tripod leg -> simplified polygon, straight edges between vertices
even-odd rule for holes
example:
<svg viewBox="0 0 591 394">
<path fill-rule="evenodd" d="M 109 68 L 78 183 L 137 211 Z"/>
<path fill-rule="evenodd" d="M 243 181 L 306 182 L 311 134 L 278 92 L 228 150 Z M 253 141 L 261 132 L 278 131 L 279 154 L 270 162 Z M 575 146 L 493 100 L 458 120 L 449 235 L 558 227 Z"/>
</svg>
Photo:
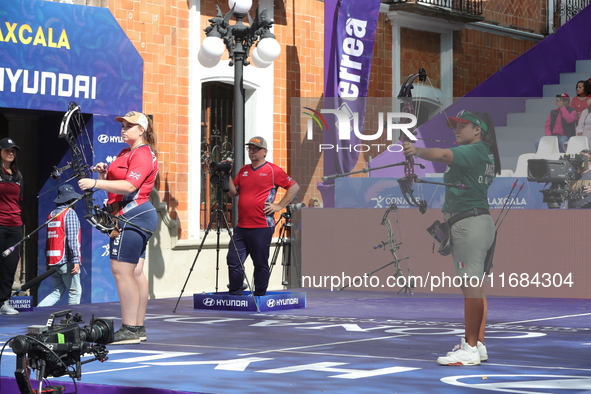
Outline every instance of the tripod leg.
<svg viewBox="0 0 591 394">
<path fill-rule="evenodd" d="M 269 276 L 271 276 L 273 268 L 276 264 L 279 255 L 281 254 L 282 258 L 282 264 L 283 268 L 282 277 L 282 285 L 285 286 L 289 284 L 288 277 L 289 279 L 289 268 L 291 264 L 291 242 L 290 231 L 287 230 L 291 227 L 290 219 L 286 219 L 283 223 L 280 230 L 279 237 L 276 243 L 273 255 L 271 260 Z"/>
<path fill-rule="evenodd" d="M 206 239 L 211 229 L 214 222 L 214 218 L 218 211 L 212 212 L 211 218 L 203 238 L 193 262 L 190 268 L 189 273 L 183 286 L 180 293 L 175 306 L 172 313 L 175 313 L 183 293 L 185 289 L 190 277 L 199 256 L 201 252 Z"/>
<path fill-rule="evenodd" d="M 270 265 L 270 276 L 272 273 L 273 267 L 274 267 L 277 261 L 281 247 L 283 243 L 283 235 L 285 231 L 285 224 L 283 224 L 280 230 L 279 237 L 276 243 L 275 242 L 275 247 L 271 261 L 269 265 Z"/>
<path fill-rule="evenodd" d="M 222 210 L 218 216 L 217 214 L 216 231 L 217 235 L 216 240 L 217 238 L 216 245 L 216 268 L 215 289 L 215 294 L 218 294 L 219 274 L 219 265 L 220 243 L 220 221 L 219 217 L 225 217 L 225 216 Z"/>
<path fill-rule="evenodd" d="M 291 260 L 292 244 L 291 237 L 287 237 L 289 238 L 283 243 L 283 251 L 282 255 L 283 259 L 282 264 L 283 268 L 282 281 L 282 285 L 285 286 L 289 285 L 290 271 L 291 264 Z"/>
</svg>

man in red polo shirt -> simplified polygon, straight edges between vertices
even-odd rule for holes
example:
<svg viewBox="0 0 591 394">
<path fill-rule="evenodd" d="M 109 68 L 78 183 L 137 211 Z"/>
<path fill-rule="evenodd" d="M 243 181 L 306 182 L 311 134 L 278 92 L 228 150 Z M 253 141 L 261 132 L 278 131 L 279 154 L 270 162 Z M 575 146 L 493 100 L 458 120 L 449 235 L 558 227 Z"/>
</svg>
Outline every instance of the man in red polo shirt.
<svg viewBox="0 0 591 394">
<path fill-rule="evenodd" d="M 242 295 L 242 288 L 244 277 L 242 263 L 250 254 L 254 265 L 254 296 L 262 296 L 266 294 L 270 274 L 268 262 L 271 241 L 275 226 L 274 213 L 284 209 L 293 199 L 299 190 L 299 185 L 279 167 L 265 160 L 267 153 L 267 144 L 263 137 L 252 137 L 246 145 L 251 164 L 245 165 L 239 170 L 235 179 L 230 178 L 228 195 L 232 198 L 239 196 L 238 203 L 238 222 L 233 235 L 234 242 L 230 244 L 227 259 L 229 274 L 229 293 L 236 295 Z M 286 194 L 278 203 L 274 203 L 278 187 L 286 188 Z M 234 245 L 238 249 L 239 261 Z"/>
</svg>

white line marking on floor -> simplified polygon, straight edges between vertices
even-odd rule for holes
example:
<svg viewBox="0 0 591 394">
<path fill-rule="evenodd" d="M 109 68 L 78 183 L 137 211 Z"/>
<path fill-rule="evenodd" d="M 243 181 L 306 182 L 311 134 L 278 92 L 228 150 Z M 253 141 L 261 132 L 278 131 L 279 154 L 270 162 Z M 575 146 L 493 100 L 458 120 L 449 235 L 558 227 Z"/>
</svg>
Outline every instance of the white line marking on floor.
<svg viewBox="0 0 591 394">
<path fill-rule="evenodd" d="M 139 366 L 124 368 L 113 369 L 97 371 L 84 372 L 85 375 L 92 374 L 102 373 L 119 371 L 130 370 L 135 369 L 151 367 L 148 365 L 141 365 L 143 366 Z"/>
<path fill-rule="evenodd" d="M 252 353 L 240 354 L 240 356 L 247 356 L 266 353 L 279 352 L 298 350 L 311 348 L 318 347 L 335 345 L 348 344 L 362 342 L 394 338 L 405 337 L 409 335 L 399 335 L 397 336 L 391 336 L 374 338 L 370 338 L 357 340 L 326 343 L 297 347 L 280 349 L 268 350 L 257 352 Z"/>
<path fill-rule="evenodd" d="M 520 321 L 513 322 L 499 323 L 497 324 L 514 324 L 531 322 L 540 321 L 551 320 L 567 318 L 571 317 L 590 316 L 591 314 L 591 313 L 583 313 L 585 314 L 569 315 L 561 316 L 536 319 Z"/>
</svg>

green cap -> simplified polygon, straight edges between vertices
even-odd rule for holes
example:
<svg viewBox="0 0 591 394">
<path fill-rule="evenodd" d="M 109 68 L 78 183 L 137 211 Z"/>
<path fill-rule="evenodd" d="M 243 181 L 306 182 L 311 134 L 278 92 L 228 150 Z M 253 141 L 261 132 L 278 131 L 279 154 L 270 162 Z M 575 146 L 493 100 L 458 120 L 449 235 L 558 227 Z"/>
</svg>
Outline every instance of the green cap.
<svg viewBox="0 0 591 394">
<path fill-rule="evenodd" d="M 486 123 L 477 117 L 473 114 L 465 110 L 463 110 L 458 113 L 456 117 L 447 117 L 447 125 L 453 129 L 457 128 L 457 123 L 473 123 L 482 128 L 485 132 L 488 131 L 488 127 Z"/>
</svg>

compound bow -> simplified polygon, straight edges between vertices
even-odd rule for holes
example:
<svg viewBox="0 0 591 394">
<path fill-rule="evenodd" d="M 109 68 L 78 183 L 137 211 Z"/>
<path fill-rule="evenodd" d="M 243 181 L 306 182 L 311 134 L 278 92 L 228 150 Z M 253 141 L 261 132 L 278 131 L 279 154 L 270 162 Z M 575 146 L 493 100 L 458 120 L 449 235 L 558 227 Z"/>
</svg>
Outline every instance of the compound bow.
<svg viewBox="0 0 591 394">
<path fill-rule="evenodd" d="M 398 277 L 403 275 L 399 262 L 405 259 L 410 259 L 407 257 L 400 259 L 397 257 L 396 252 L 401 246 L 402 242 L 396 242 L 394 230 L 389 216 L 391 212 L 396 213 L 398 209 L 396 204 L 394 202 L 385 212 L 383 216 L 381 221 L 381 225 L 385 226 L 387 230 L 387 242 L 382 242 L 381 247 L 385 247 L 387 246 L 394 258 L 394 261 L 390 264 L 395 264 L 395 272 L 394 277 Z M 396 218 L 396 224 L 398 221 Z"/>
<path fill-rule="evenodd" d="M 72 169 L 74 176 L 79 179 L 88 178 L 92 178 L 89 165 L 84 154 L 83 145 L 79 140 L 86 136 L 92 150 L 92 146 L 80 108 L 75 102 L 71 102 L 67 111 L 62 119 L 59 132 L 59 137 L 65 139 L 71 149 L 71 161 L 64 167 L 59 170 L 64 170 L 68 168 Z M 114 218 L 103 208 L 96 204 L 93 198 L 94 190 L 85 190 L 83 196 L 87 213 L 85 219 L 95 228 L 101 232 L 109 234 L 117 226 Z"/>
<path fill-rule="evenodd" d="M 418 207 L 420 212 L 424 214 L 427 209 L 427 201 L 414 197 L 413 183 L 418 181 L 418 177 L 415 173 L 414 165 L 419 165 L 422 169 L 424 166 L 420 164 L 415 164 L 414 157 L 408 155 L 405 159 L 404 168 L 405 177 L 398 179 L 398 180 L 403 197 L 408 204 L 413 207 Z M 401 111 L 415 115 L 415 110 L 412 95 L 412 91 L 414 82 L 418 78 L 420 82 L 425 82 L 427 78 L 427 74 L 424 68 L 420 68 L 418 74 L 412 74 L 407 77 L 402 85 L 397 97 L 402 101 L 401 106 Z M 411 139 L 404 133 L 400 133 L 400 142 L 411 141 Z M 410 131 L 417 135 L 414 129 Z"/>
<path fill-rule="evenodd" d="M 377 272 L 391 265 L 394 265 L 394 275 L 392 275 L 398 282 L 398 278 L 405 276 L 401 267 L 400 262 L 404 260 L 410 259 L 410 257 L 398 258 L 396 253 L 403 244 L 402 239 L 397 243 L 395 231 L 389 216 L 391 212 L 397 213 L 398 209 L 396 204 L 392 203 L 389 208 L 385 212 L 380 223 L 385 226 L 387 230 L 387 241 L 383 241 L 378 245 L 374 247 L 374 249 L 387 248 L 391 253 L 394 259 L 394 260 L 381 267 L 366 274 L 367 277 L 371 277 Z M 414 281 L 409 281 L 405 277 L 404 284 L 399 291 L 405 290 L 405 292 L 409 291 L 411 294 L 414 287 Z M 362 278 L 358 278 L 352 282 L 338 289 L 339 292 L 353 285 L 357 287 Z M 402 235 L 398 220 L 395 219 L 399 232 Z"/>
<path fill-rule="evenodd" d="M 401 258 L 397 257 L 397 252 L 403 244 L 402 236 L 403 234 L 397 218 L 394 219 L 397 227 L 400 238 L 399 242 L 396 239 L 396 235 L 390 217 L 391 213 L 397 214 L 398 208 L 396 204 L 392 203 L 385 212 L 383 216 L 380 224 L 386 227 L 387 231 L 387 242 L 382 241 L 382 243 L 374 248 L 387 248 L 391 253 L 394 260 L 382 267 L 370 273 L 369 276 L 382 269 L 390 265 L 394 265 L 394 273 L 393 277 L 396 279 L 396 283 L 399 284 L 398 278 L 404 277 L 404 274 L 400 264 L 401 261 L 406 260 L 410 261 L 410 257 L 408 256 Z M 410 279 L 410 275 L 403 280 L 403 284 L 398 292 L 399 293 L 403 290 L 412 294 L 412 290 L 415 286 L 414 280 Z M 410 266 L 408 270 L 410 274 Z"/>
<path fill-rule="evenodd" d="M 71 149 L 71 160 L 66 166 L 59 169 L 60 171 L 68 168 L 72 169 L 75 178 L 81 179 L 86 178 L 92 178 L 91 169 L 84 154 L 83 143 L 83 136 L 87 138 L 90 148 L 94 153 L 87 129 L 82 115 L 80 106 L 73 102 L 71 102 L 67 111 L 62 119 L 59 132 L 59 137 L 66 140 Z M 137 225 L 120 216 L 113 215 L 94 201 L 93 194 L 96 190 L 85 190 L 83 196 L 87 213 L 85 219 L 95 228 L 103 233 L 110 234 L 117 226 L 117 221 L 123 222 L 150 234 L 154 233 Z"/>
<path fill-rule="evenodd" d="M 423 214 L 427 211 L 428 205 L 427 201 L 414 196 L 413 183 L 422 183 L 438 185 L 463 189 L 467 189 L 471 187 L 461 184 L 455 184 L 440 182 L 427 181 L 419 178 L 415 173 L 415 165 L 418 165 L 422 170 L 426 167 L 419 163 L 415 163 L 413 156 L 406 156 L 404 164 L 404 177 L 398 179 L 402 195 L 405 200 L 410 206 L 419 208 L 419 211 Z M 424 68 L 420 68 L 417 74 L 412 74 L 407 77 L 401 87 L 397 98 L 401 100 L 401 111 L 415 115 L 415 109 L 412 94 L 412 89 L 414 89 L 414 83 L 417 79 L 421 82 L 425 82 L 428 76 Z M 400 137 L 400 142 L 413 142 L 406 134 L 401 132 Z M 414 128 L 410 130 L 415 136 L 417 133 Z M 439 142 L 445 142 L 447 141 L 433 140 Z"/>
</svg>

